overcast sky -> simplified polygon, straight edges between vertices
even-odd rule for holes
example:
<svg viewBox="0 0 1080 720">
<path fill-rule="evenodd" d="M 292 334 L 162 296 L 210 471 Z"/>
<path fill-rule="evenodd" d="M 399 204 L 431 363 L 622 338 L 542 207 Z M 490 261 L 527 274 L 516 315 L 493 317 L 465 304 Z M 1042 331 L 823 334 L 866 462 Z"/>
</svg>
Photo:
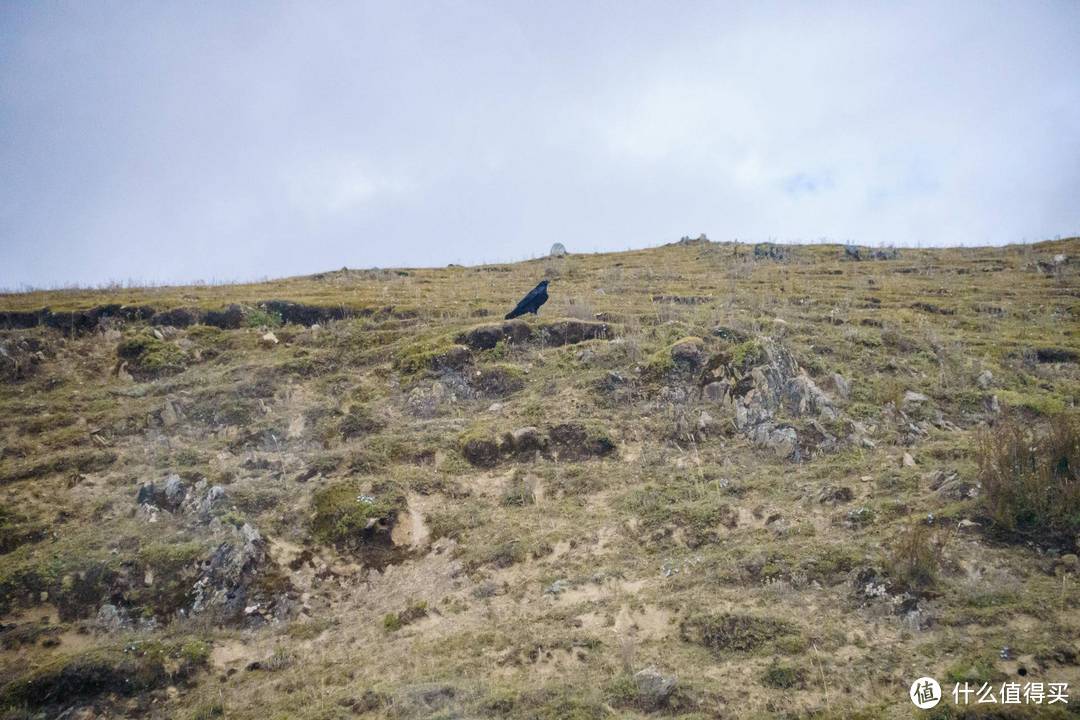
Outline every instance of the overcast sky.
<svg viewBox="0 0 1080 720">
<path fill-rule="evenodd" d="M 705 232 L 714 240 L 847 241 L 876 245 L 998 244 L 1080 234 L 1080 0 L 873 2 L 412 2 L 39 2 L 7 0 L 0 8 L 0 287 L 137 280 L 146 282 L 251 279 L 350 267 L 436 265 L 516 260 L 544 254 L 557 241 L 573 252 L 646 247 Z"/>
</svg>

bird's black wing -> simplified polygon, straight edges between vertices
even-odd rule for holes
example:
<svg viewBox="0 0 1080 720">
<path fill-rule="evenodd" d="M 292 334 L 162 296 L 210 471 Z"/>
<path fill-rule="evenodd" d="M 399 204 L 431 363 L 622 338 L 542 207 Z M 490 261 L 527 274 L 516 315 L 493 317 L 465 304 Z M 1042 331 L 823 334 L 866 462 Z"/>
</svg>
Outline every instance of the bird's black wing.
<svg viewBox="0 0 1080 720">
<path fill-rule="evenodd" d="M 533 303 L 545 293 L 542 285 L 539 285 L 529 292 L 516 306 L 512 311 L 505 316 L 505 319 L 512 319 L 531 311 Z"/>
</svg>

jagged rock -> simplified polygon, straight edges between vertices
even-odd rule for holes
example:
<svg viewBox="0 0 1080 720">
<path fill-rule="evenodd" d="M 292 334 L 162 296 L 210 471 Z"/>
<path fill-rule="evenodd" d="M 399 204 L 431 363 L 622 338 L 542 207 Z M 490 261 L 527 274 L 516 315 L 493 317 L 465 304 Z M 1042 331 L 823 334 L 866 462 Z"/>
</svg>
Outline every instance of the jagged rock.
<svg viewBox="0 0 1080 720">
<path fill-rule="evenodd" d="M 169 399 L 165 399 L 161 413 L 161 420 L 163 425 L 168 428 L 177 425 L 179 421 L 179 414 L 174 403 Z"/>
<path fill-rule="evenodd" d="M 958 473 L 954 471 L 950 473 L 940 469 L 938 469 L 924 477 L 930 489 L 935 491 L 942 487 L 946 482 L 954 480 L 958 477 Z"/>
<path fill-rule="evenodd" d="M 979 485 L 968 481 L 961 480 L 955 476 L 945 482 L 937 489 L 937 493 L 944 498 L 954 500 L 961 500 L 973 498 L 977 496 L 979 491 Z"/>
<path fill-rule="evenodd" d="M 803 374 L 795 377 L 789 381 L 785 390 L 785 399 L 787 403 L 789 412 L 798 417 L 805 416 L 824 417 L 828 419 L 835 419 L 837 415 L 828 397 L 814 382 L 809 376 Z"/>
<path fill-rule="evenodd" d="M 778 456 L 800 459 L 807 453 L 834 448 L 837 440 L 819 424 L 810 425 L 811 432 L 800 445 L 799 434 L 794 427 L 777 425 L 774 419 L 781 409 L 796 418 L 822 418 L 835 421 L 839 415 L 828 396 L 803 372 L 786 348 L 770 338 L 762 337 L 716 355 L 706 363 L 701 379 L 704 394 L 713 401 L 733 405 L 735 428 L 750 437 L 758 446 L 771 448 Z"/>
<path fill-rule="evenodd" d="M 0 381 L 7 382 L 13 382 L 25 379 L 33 374 L 38 366 L 45 362 L 44 344 L 37 338 L 10 338 L 0 340 Z"/>
<path fill-rule="evenodd" d="M 568 253 L 565 247 L 562 243 L 557 242 L 552 245 L 549 252 L 549 256 L 554 257 L 565 257 Z"/>
<path fill-rule="evenodd" d="M 879 248 L 875 249 L 863 246 L 849 245 L 845 245 L 844 252 L 844 258 L 856 261 L 869 260 L 893 260 L 899 257 L 899 250 L 895 248 Z"/>
<path fill-rule="evenodd" d="M 786 259 L 787 255 L 787 249 L 782 246 L 771 243 L 757 243 L 753 249 L 753 255 L 755 259 L 782 260 Z"/>
<path fill-rule="evenodd" d="M 677 371 L 690 374 L 698 372 L 703 365 L 704 359 L 703 354 L 704 344 L 700 338 L 688 337 L 675 343 L 670 350 L 671 359 Z"/>
<path fill-rule="evenodd" d="M 823 488 L 819 495 L 819 502 L 823 504 L 839 504 L 849 502 L 854 498 L 854 494 L 851 488 L 846 486 L 838 486 L 828 485 Z"/>
<path fill-rule="evenodd" d="M 156 505 L 157 497 L 157 490 L 153 482 L 144 483 L 138 490 L 136 501 L 139 505 Z"/>
<path fill-rule="evenodd" d="M 267 591 L 270 584 L 264 580 L 274 569 L 268 555 L 266 543 L 256 528 L 246 523 L 239 529 L 232 528 L 232 537 L 222 542 L 203 565 L 202 573 L 191 589 L 192 602 L 190 609 L 193 615 L 212 613 L 222 620 L 259 625 L 269 616 L 273 617 L 288 612 L 289 608 L 283 597 L 278 597 Z M 259 612 L 245 612 L 253 606 Z"/>
<path fill-rule="evenodd" d="M 794 428 L 788 427 L 779 427 L 767 422 L 756 425 L 750 433 L 752 440 L 759 446 L 768 448 L 778 457 L 782 459 L 794 458 L 798 447 L 798 437 Z"/>
<path fill-rule="evenodd" d="M 566 579 L 558 579 L 544 589 L 544 594 L 553 595 L 557 596 L 569 588 L 571 583 Z"/>
<path fill-rule="evenodd" d="M 104 604 L 99 609 L 96 619 L 96 623 L 103 631 L 113 633 L 118 632 L 130 625 L 130 621 L 125 612 L 112 604 Z"/>
<path fill-rule="evenodd" d="M 697 422 L 697 429 L 699 433 L 706 433 L 714 427 L 715 423 L 714 419 L 706 411 L 702 411 L 699 416 Z"/>
<path fill-rule="evenodd" d="M 172 510 L 180 507 L 186 497 L 187 491 L 187 487 L 178 474 L 170 474 L 166 479 L 163 495 L 164 501 L 162 505 L 168 509 Z"/>
<path fill-rule="evenodd" d="M 851 383 L 838 373 L 833 373 L 831 379 L 837 395 L 844 400 L 849 400 L 851 395 Z"/>
<path fill-rule="evenodd" d="M 677 687 L 677 676 L 663 676 L 656 667 L 650 666 L 635 673 L 633 677 L 639 702 L 647 709 L 656 709 L 666 704 Z"/>
<path fill-rule="evenodd" d="M 718 381 L 709 383 L 702 388 L 703 396 L 712 403 L 723 404 L 727 402 L 729 398 L 729 393 L 730 387 L 729 383 L 722 381 Z"/>
<path fill-rule="evenodd" d="M 417 387 L 412 389 L 406 399 L 405 405 L 408 412 L 412 415 L 420 418 L 429 419 L 435 417 L 438 412 L 438 401 L 428 388 Z"/>
</svg>

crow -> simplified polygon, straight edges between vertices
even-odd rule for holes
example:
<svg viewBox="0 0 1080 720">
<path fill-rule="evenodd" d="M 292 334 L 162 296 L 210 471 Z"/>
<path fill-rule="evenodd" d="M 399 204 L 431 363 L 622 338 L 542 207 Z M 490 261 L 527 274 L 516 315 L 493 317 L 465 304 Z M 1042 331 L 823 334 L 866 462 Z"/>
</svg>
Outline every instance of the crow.
<svg viewBox="0 0 1080 720">
<path fill-rule="evenodd" d="M 529 313 L 537 314 L 538 309 L 548 300 L 547 288 L 548 280 L 543 280 L 521 300 L 513 310 L 504 317 L 508 320 Z"/>
</svg>

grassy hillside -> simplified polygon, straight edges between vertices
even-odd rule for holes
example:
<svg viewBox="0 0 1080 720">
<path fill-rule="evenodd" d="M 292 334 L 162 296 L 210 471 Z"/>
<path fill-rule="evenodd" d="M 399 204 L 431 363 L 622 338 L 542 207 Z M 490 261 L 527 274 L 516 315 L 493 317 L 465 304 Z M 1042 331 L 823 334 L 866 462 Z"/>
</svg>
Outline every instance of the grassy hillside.
<svg viewBox="0 0 1080 720">
<path fill-rule="evenodd" d="M 924 674 L 943 683 L 1040 680 L 1080 686 L 1080 478 L 1076 407 L 1080 392 L 1080 238 L 1021 247 L 906 251 L 884 259 L 834 246 L 785 247 L 686 242 L 648 250 L 466 268 L 337 271 L 248 285 L 38 292 L 0 296 L 0 701 L 9 718 L 65 717 L 306 718 L 911 717 L 908 685 Z M 504 324 L 502 314 L 542 277 L 552 297 L 538 317 Z M 936 716 L 969 718 L 949 703 Z"/>
</svg>

